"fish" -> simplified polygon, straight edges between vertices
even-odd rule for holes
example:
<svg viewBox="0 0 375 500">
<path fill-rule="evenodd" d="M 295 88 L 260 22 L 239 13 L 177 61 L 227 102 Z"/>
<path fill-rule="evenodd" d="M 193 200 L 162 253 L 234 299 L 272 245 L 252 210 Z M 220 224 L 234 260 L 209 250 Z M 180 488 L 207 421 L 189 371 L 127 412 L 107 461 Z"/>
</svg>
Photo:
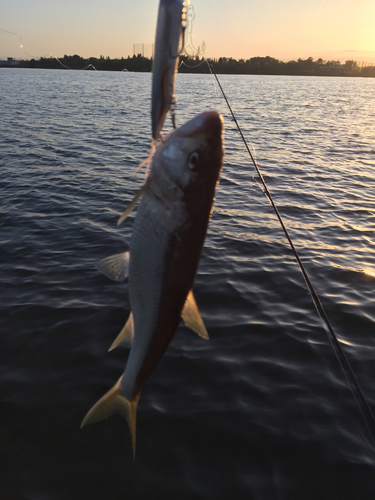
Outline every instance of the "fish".
<svg viewBox="0 0 375 500">
<path fill-rule="evenodd" d="M 183 48 L 184 31 L 187 25 L 187 19 L 185 2 L 182 0 L 160 0 L 158 14 L 157 25 L 155 39 L 155 53 L 153 63 L 151 107 L 152 141 L 156 142 L 161 137 L 161 133 L 166 116 L 169 111 L 174 100 L 175 74 L 176 73 L 180 54 Z"/>
<path fill-rule="evenodd" d="M 223 164 L 224 147 L 223 142 L 223 119 L 216 111 L 205 111 L 167 135 L 154 155 L 146 182 L 134 199 L 140 200 L 131 235 L 129 251 L 105 258 L 98 265 L 99 270 L 115 281 L 122 281 L 128 277 L 129 295 L 131 311 L 128 321 L 110 348 L 114 348 L 125 342 L 131 343 L 129 355 L 125 370 L 117 382 L 89 411 L 83 420 L 81 426 L 102 420 L 115 413 L 120 413 L 127 420 L 130 431 L 134 459 L 136 446 L 136 414 L 138 401 L 144 384 L 163 355 L 175 333 L 181 320 L 205 340 L 209 338 L 193 295 L 192 288 L 212 211 L 215 194 Z M 128 215 L 129 209 L 121 217 Z M 134 200 L 129 206 L 133 208 Z"/>
</svg>

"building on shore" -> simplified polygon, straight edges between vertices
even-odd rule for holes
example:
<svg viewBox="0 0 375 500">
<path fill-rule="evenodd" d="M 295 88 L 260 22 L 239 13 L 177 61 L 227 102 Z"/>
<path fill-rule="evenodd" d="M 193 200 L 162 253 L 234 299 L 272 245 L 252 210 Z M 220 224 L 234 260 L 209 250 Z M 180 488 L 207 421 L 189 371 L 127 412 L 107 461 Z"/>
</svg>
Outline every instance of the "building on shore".
<svg viewBox="0 0 375 500">
<path fill-rule="evenodd" d="M 8 57 L 7 60 L 0 60 L 0 67 L 19 67 L 20 60 L 15 60 L 15 59 L 11 57 Z"/>
</svg>

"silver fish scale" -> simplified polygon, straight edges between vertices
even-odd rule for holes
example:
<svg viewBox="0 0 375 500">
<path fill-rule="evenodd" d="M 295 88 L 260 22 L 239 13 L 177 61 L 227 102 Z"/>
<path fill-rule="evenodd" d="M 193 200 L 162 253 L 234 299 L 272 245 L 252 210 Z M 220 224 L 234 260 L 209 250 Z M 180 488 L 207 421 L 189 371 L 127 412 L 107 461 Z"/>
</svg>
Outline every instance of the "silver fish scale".
<svg viewBox="0 0 375 500">
<path fill-rule="evenodd" d="M 131 306 L 133 314 L 135 335 L 121 386 L 121 393 L 126 397 L 131 397 L 137 375 L 142 365 L 152 340 L 159 313 L 160 301 L 165 273 L 166 256 L 171 237 L 185 219 L 182 202 L 170 202 L 166 211 L 166 204 L 159 200 L 151 192 L 146 192 L 142 198 L 134 224 L 130 245 L 129 284 L 129 293 Z"/>
</svg>

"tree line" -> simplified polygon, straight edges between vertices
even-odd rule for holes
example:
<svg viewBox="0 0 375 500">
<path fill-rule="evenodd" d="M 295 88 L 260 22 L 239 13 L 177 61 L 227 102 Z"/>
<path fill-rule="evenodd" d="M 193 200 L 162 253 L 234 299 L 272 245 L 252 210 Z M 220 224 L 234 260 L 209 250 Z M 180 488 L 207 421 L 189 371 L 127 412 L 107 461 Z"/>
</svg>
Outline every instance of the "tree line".
<svg viewBox="0 0 375 500">
<path fill-rule="evenodd" d="M 263 57 L 253 57 L 246 60 L 242 59 L 238 60 L 231 58 L 221 57 L 217 59 L 205 59 L 197 57 L 180 56 L 179 73 L 208 73 L 208 67 L 205 61 L 213 65 L 216 73 L 221 74 L 253 74 L 276 75 L 303 75 L 336 76 L 352 76 L 375 77 L 375 65 L 368 65 L 351 60 L 342 63 L 337 60 L 324 60 L 320 58 L 315 61 L 312 57 L 284 62 L 269 56 Z M 20 61 L 20 66 L 31 68 L 66 69 L 81 69 L 107 71 L 151 72 L 152 68 L 152 58 L 147 58 L 139 54 L 131 57 L 113 59 L 102 56 L 98 58 L 92 57 L 85 59 L 77 55 L 70 56 L 66 55 L 61 58 L 43 58 Z"/>
</svg>

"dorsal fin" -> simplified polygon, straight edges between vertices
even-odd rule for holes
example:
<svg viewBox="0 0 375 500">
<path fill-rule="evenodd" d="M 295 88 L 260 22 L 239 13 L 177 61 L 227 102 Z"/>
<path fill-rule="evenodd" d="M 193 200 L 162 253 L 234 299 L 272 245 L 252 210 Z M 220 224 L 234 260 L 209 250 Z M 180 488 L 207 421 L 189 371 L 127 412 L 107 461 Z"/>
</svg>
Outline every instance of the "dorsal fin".
<svg viewBox="0 0 375 500">
<path fill-rule="evenodd" d="M 194 296 L 192 291 L 190 291 L 187 297 L 181 316 L 186 326 L 190 328 L 195 332 L 202 338 L 208 340 L 209 338 L 208 333 L 199 312 Z"/>
<path fill-rule="evenodd" d="M 100 261 L 96 266 L 99 271 L 110 279 L 116 281 L 123 281 L 128 277 L 129 252 L 124 252 L 122 253 L 113 255 L 105 258 Z"/>
<path fill-rule="evenodd" d="M 129 317 L 123 328 L 114 341 L 109 349 L 109 351 L 113 350 L 115 348 L 119 345 L 125 343 L 131 344 L 133 340 L 134 336 L 134 328 L 133 315 L 131 311 Z"/>
</svg>

